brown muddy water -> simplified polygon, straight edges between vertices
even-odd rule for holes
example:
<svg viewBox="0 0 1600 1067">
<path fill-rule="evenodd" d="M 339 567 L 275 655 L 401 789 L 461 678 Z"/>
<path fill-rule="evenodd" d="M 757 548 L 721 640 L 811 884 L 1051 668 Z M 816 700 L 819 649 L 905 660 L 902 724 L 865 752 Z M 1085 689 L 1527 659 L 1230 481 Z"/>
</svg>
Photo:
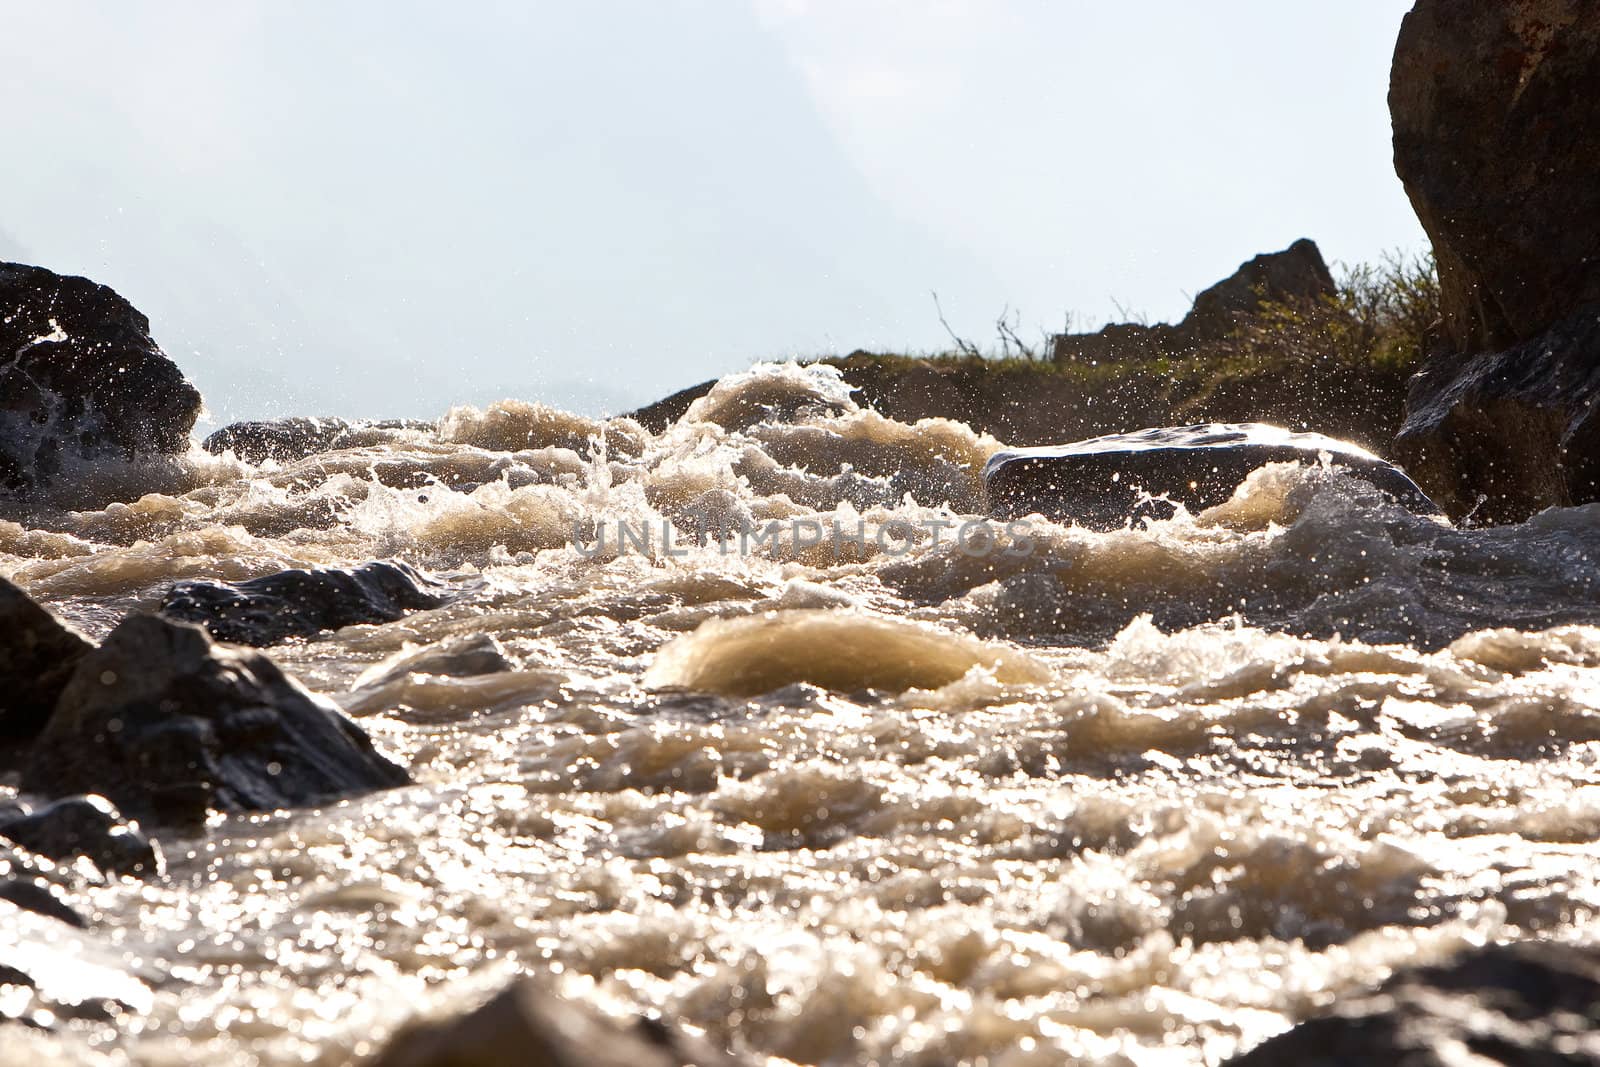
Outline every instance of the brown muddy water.
<svg viewBox="0 0 1600 1067">
<path fill-rule="evenodd" d="M 56 507 L 0 522 L 0 571 L 96 636 L 181 577 L 249 578 L 287 567 L 402 558 L 446 580 L 459 596 L 447 607 L 270 651 L 287 669 L 343 705 L 414 774 L 414 786 L 311 811 L 216 819 L 202 839 L 165 838 L 166 876 L 84 890 L 103 965 L 147 982 L 152 1001 L 115 1023 L 0 1032 L 0 1062 L 337 1064 L 371 1053 L 409 1016 L 465 1011 L 522 969 L 606 1010 L 662 1013 L 770 1064 L 1196 1064 L 1216 1062 L 1405 962 L 1433 961 L 1465 945 L 1516 937 L 1591 940 L 1600 868 L 1600 506 L 1547 512 L 1518 527 L 1466 530 L 1398 510 L 1365 485 L 1323 468 L 1263 467 L 1221 508 L 1104 534 L 1033 519 L 975 551 L 951 532 L 983 507 L 979 470 L 1001 443 L 944 420 L 906 426 L 856 408 L 833 371 L 783 365 L 728 378 L 663 435 L 517 403 L 452 411 L 435 431 L 375 431 L 358 447 L 263 468 L 201 453 L 159 470 L 101 472 Z M 494 639 L 516 670 L 452 678 L 451 659 L 483 644 Z M 809 520 L 850 536 L 813 545 Z M 738 551 L 738 530 L 779 531 Z M 615 534 L 653 530 L 649 552 Z M 134 503 L 94 507 L 111 490 Z M 667 551 L 663 519 L 683 534 Z"/>
</svg>

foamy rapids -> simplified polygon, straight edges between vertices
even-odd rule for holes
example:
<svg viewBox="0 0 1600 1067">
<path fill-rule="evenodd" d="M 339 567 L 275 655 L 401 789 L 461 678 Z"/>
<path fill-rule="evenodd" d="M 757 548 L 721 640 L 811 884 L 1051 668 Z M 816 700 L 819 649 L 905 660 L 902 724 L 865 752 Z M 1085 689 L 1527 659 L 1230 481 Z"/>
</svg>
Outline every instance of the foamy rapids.
<svg viewBox="0 0 1600 1067">
<path fill-rule="evenodd" d="M 1264 467 L 1220 508 L 1108 533 L 1030 520 L 1031 552 L 967 555 L 927 530 L 983 512 L 980 467 L 1002 443 L 945 419 L 905 425 L 860 408 L 832 368 L 768 364 L 725 379 L 664 434 L 515 401 L 450 411 L 435 430 L 369 431 L 356 447 L 264 467 L 202 453 L 154 469 L 89 471 L 52 506 L 0 520 L 0 571 L 95 636 L 179 578 L 245 579 L 289 567 L 400 558 L 442 577 L 460 596 L 447 607 L 270 651 L 288 670 L 341 703 L 415 775 L 416 785 L 318 810 L 217 820 L 202 839 L 165 839 L 166 877 L 93 883 L 79 895 L 106 963 L 149 984 L 153 1003 L 118 1023 L 0 1032 L 0 1063 L 335 1064 L 372 1053 L 407 1017 L 464 1012 L 522 969 L 608 1011 L 662 1014 L 771 1064 L 1198 1064 L 1215 1062 L 1405 963 L 1436 960 L 1465 945 L 1524 936 L 1586 940 L 1600 892 L 1600 506 L 1547 512 L 1518 527 L 1470 530 L 1411 515 L 1328 468 Z M 845 551 L 775 538 L 745 554 L 692 545 L 687 553 L 577 550 L 573 534 L 612 523 L 719 529 L 800 518 L 869 531 Z M 489 638 L 517 669 L 453 678 L 449 661 Z M 900 556 L 878 550 L 880 529 L 915 544 Z"/>
</svg>

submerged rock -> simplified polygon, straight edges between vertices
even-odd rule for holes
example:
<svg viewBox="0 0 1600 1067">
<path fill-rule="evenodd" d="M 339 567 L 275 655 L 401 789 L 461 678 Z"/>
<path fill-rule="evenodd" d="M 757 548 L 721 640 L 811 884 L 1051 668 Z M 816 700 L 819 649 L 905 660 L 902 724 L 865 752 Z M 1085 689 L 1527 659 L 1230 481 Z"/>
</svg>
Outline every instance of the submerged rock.
<svg viewBox="0 0 1600 1067">
<path fill-rule="evenodd" d="M 529 1064 L 553 1067 L 734 1067 L 741 1061 L 670 1024 L 641 1018 L 625 1026 L 581 1005 L 546 992 L 530 980 L 521 978 L 480 1008 L 456 1020 L 410 1026 L 397 1034 L 371 1067 L 522 1067 Z"/>
<path fill-rule="evenodd" d="M 89 923 L 72 905 L 55 885 L 44 878 L 36 875 L 15 876 L 0 878 L 0 900 L 7 901 L 21 909 L 54 919 L 79 929 L 86 929 Z"/>
<path fill-rule="evenodd" d="M 160 855 L 151 841 L 136 825 L 129 825 L 110 802 L 97 794 L 64 798 L 37 809 L 25 809 L 13 814 L 0 816 L 0 836 L 46 859 L 64 861 L 80 856 L 86 857 L 107 874 L 148 875 L 158 873 L 161 866 Z"/>
<path fill-rule="evenodd" d="M 290 570 L 238 583 L 187 581 L 173 585 L 158 608 L 164 617 L 200 625 L 218 640 L 259 648 L 352 625 L 391 622 L 412 611 L 440 607 L 448 601 L 440 586 L 402 562 L 379 561 L 351 569 Z"/>
<path fill-rule="evenodd" d="M 151 338 L 148 319 L 113 290 L 81 277 L 61 276 L 43 268 L 0 262 L 0 489 L 21 490 L 43 484 L 60 471 L 64 460 L 180 453 L 188 449 L 188 435 L 201 409 L 201 396 Z"/>
<path fill-rule="evenodd" d="M 228 812 L 259 811 L 318 803 L 342 796 L 406 784 L 407 773 L 375 751 L 367 734 L 325 700 L 310 694 L 262 654 L 214 646 L 201 628 L 148 615 L 125 618 L 99 648 L 84 658 L 62 695 L 55 715 L 33 746 L 23 772 L 22 789 L 50 796 L 94 792 L 106 796 L 128 815 L 148 823 L 194 823 L 212 809 Z"/>
<path fill-rule="evenodd" d="M 434 423 L 412 420 L 353 421 L 331 417 L 322 418 L 294 417 L 275 420 L 236 422 L 216 431 L 206 438 L 202 446 L 208 452 L 219 455 L 230 451 L 248 463 L 259 464 L 269 461 L 285 463 L 323 452 L 366 444 L 396 431 L 422 430 L 430 431 L 436 428 Z"/>
<path fill-rule="evenodd" d="M 70 1020 L 109 1021 L 127 1013 L 147 1014 L 155 1002 L 148 985 L 127 970 L 124 954 L 90 932 L 65 926 L 57 918 L 0 898 L 0 1021 L 10 1020 L 40 1029 L 51 1030 Z"/>
<path fill-rule="evenodd" d="M 1347 998 L 1328 1015 L 1307 1021 L 1228 1062 L 1234 1067 L 1341 1067 L 1358 1064 L 1393 1064 L 1405 1067 L 1450 1067 L 1457 1064 L 1525 1066 L 1564 1064 L 1600 1064 L 1600 951 L 1566 945 L 1531 942 L 1478 948 L 1441 965 L 1401 971 L 1373 993 Z"/>
<path fill-rule="evenodd" d="M 1354 445 L 1318 434 L 1295 433 L 1265 424 L 1214 424 L 1146 429 L 1135 433 L 1110 435 L 1059 446 L 996 452 L 983 472 L 991 512 L 1006 519 L 1035 514 L 1097 528 L 1117 528 L 1139 518 L 1169 518 L 1180 504 L 1193 512 L 1224 503 L 1251 472 L 1269 463 L 1294 462 L 1314 465 L 1326 457 L 1331 464 L 1371 483 L 1415 513 L 1436 514 L 1439 510 L 1403 471 Z"/>
<path fill-rule="evenodd" d="M 61 692 L 80 660 L 93 648 L 88 641 L 62 623 L 13 584 L 0 577 L 0 689 L 0 739 L 18 739 L 34 736 L 44 727 Z"/>
<path fill-rule="evenodd" d="M 1403 23 L 1394 57 L 1389 98 L 1393 118 L 1395 166 L 1435 251 L 1444 316 L 1445 350 L 1431 356 L 1410 391 L 1395 452 L 1450 512 L 1496 521 L 1517 521 L 1543 508 L 1600 500 L 1600 418 L 1595 415 L 1600 379 L 1600 181 L 1600 7 L 1567 0 L 1420 0 Z"/>
</svg>

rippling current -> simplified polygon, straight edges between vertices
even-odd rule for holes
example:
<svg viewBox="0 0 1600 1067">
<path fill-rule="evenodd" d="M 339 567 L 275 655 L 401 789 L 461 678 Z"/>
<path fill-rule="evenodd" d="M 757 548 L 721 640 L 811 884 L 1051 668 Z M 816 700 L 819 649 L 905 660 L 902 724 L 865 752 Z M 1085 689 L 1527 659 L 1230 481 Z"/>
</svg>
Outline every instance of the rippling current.
<svg viewBox="0 0 1600 1067">
<path fill-rule="evenodd" d="M 1600 506 L 1549 511 L 1520 526 L 1472 530 L 1409 514 L 1329 468 L 1262 467 L 1220 508 L 1106 533 L 1034 520 L 976 554 L 930 532 L 982 511 L 981 465 L 1003 443 L 942 419 L 906 426 L 857 407 L 832 369 L 766 365 L 725 380 L 662 435 L 515 402 L 449 412 L 435 430 L 371 430 L 355 447 L 261 468 L 204 452 L 156 469 L 87 473 L 72 499 L 0 522 L 0 571 L 94 636 L 186 577 L 254 578 L 287 567 L 401 558 L 447 581 L 457 598 L 446 607 L 270 650 L 274 660 L 351 711 L 416 784 L 318 810 L 215 819 L 203 838 L 164 838 L 165 876 L 91 884 L 78 895 L 106 966 L 141 978 L 154 1000 L 115 1022 L 2 1033 L 0 1062 L 342 1063 L 370 1053 L 411 1015 L 460 1013 L 525 969 L 606 1010 L 661 1013 L 771 1064 L 1202 1064 L 1249 1046 L 1401 963 L 1436 960 L 1465 945 L 1524 936 L 1584 940 L 1600 893 Z M 841 547 L 783 535 L 735 552 L 686 535 L 671 548 L 572 541 L 619 527 L 720 531 L 798 519 L 866 531 Z M 439 672 L 488 636 L 516 669 L 468 678 Z"/>
</svg>

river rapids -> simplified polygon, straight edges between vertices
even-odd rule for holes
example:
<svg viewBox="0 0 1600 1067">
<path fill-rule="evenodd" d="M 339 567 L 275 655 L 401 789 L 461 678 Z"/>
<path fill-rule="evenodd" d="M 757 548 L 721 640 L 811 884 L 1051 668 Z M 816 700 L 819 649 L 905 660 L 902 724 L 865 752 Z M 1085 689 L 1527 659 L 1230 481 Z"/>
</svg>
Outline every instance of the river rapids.
<svg viewBox="0 0 1600 1067">
<path fill-rule="evenodd" d="M 1464 946 L 1517 937 L 1592 940 L 1600 873 L 1600 506 L 1547 511 L 1520 526 L 1474 529 L 1408 513 L 1330 467 L 1264 466 L 1221 507 L 1104 533 L 1035 518 L 956 539 L 983 512 L 982 464 L 1004 444 L 954 421 L 900 424 L 858 407 L 832 368 L 779 364 L 727 377 L 662 434 L 519 402 L 451 410 L 434 429 L 367 430 L 341 450 L 260 466 L 202 452 L 153 468 L 86 471 L 56 499 L 0 520 L 0 571 L 95 639 L 181 578 L 251 579 L 288 567 L 402 559 L 448 584 L 449 605 L 268 650 L 287 671 L 340 704 L 414 775 L 414 785 L 313 810 L 214 819 L 202 837 L 163 837 L 164 876 L 87 881 L 75 900 L 91 921 L 93 960 L 149 988 L 149 1001 L 111 1021 L 0 1031 L 0 1063 L 341 1064 L 375 1053 L 406 1019 L 465 1012 L 522 970 L 606 1011 L 662 1015 L 768 1064 L 1186 1065 L 1219 1062 L 1405 963 L 1437 961 Z M 455 661 L 497 650 L 515 669 L 462 674 Z"/>
</svg>

